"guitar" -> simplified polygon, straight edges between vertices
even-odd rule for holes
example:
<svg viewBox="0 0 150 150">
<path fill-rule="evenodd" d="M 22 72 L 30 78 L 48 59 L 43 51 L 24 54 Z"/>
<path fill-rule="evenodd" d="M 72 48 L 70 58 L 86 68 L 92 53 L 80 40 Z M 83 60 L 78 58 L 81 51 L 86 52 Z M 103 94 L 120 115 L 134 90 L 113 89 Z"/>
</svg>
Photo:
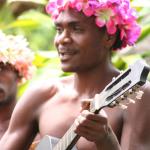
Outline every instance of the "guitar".
<svg viewBox="0 0 150 150">
<path fill-rule="evenodd" d="M 121 73 L 108 84 L 101 93 L 98 94 L 97 99 L 96 97 L 90 102 L 90 106 L 89 111 L 96 114 L 103 108 L 106 107 L 114 107 L 118 105 L 119 105 L 123 108 L 126 108 L 128 103 L 132 103 L 136 102 L 132 99 L 140 99 L 143 93 L 139 88 L 143 85 L 144 85 L 147 79 L 148 74 L 150 70 L 149 66 L 142 61 L 142 60 L 138 60 L 140 61 L 137 61 L 130 67 L 125 71 Z M 74 130 L 74 123 L 65 134 L 58 142 L 58 143 L 55 142 L 47 135 L 42 139 L 36 148 L 36 150 L 71 150 L 74 146 L 80 137 L 80 136 L 75 133 Z M 52 142 L 57 143 L 53 146 Z"/>
</svg>

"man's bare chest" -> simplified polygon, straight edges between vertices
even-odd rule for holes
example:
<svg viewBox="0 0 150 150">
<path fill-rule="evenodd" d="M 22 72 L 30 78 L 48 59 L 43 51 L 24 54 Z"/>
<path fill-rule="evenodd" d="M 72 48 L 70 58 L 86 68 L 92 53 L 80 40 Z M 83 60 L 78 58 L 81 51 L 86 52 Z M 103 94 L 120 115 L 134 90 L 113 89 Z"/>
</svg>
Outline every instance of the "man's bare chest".
<svg viewBox="0 0 150 150">
<path fill-rule="evenodd" d="M 43 136 L 47 134 L 55 136 L 60 138 L 61 137 L 64 135 L 74 122 L 76 118 L 80 115 L 80 109 L 81 105 L 78 103 L 52 103 L 54 104 L 49 104 L 49 106 L 45 106 L 47 107 L 42 112 L 39 119 L 39 126 L 40 134 Z M 121 113 L 117 110 L 113 110 L 111 111 L 107 111 L 108 117 L 109 122 L 117 136 L 118 136 L 119 125 L 121 129 L 120 114 Z"/>
<path fill-rule="evenodd" d="M 7 121 L 2 122 L 4 123 L 0 123 L 0 140 L 1 138 L 7 129 L 8 128 L 9 120 Z"/>
<path fill-rule="evenodd" d="M 41 109 L 43 109 L 41 115 L 40 113 L 39 122 L 39 131 L 42 136 L 46 135 L 47 134 L 57 137 L 62 137 L 64 134 L 74 122 L 74 121 L 80 113 L 80 104 L 77 102 L 58 101 L 57 101 L 57 100 L 54 102 L 49 102 Z"/>
<path fill-rule="evenodd" d="M 140 100 L 141 101 L 136 102 L 136 104 L 132 105 L 125 111 L 124 116 L 124 130 L 122 136 L 123 136 L 122 141 L 123 145 L 126 145 L 123 147 L 127 147 L 127 149 L 137 149 L 137 148 L 141 150 L 146 150 L 146 146 L 150 146 L 150 141 L 149 143 L 150 137 L 150 127 L 149 129 L 150 123 L 149 111 L 150 112 L 149 104 L 144 101 Z M 130 140 L 125 140 L 128 139 Z"/>
</svg>

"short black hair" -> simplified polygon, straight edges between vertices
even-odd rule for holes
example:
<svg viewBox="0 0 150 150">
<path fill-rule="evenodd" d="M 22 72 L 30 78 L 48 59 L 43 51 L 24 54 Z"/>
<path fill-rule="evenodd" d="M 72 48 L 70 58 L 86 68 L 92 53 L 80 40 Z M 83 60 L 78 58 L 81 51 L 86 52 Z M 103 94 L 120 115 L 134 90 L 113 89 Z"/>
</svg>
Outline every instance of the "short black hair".
<svg viewBox="0 0 150 150">
<path fill-rule="evenodd" d="M 9 63 L 6 63 L 0 62 L 0 67 L 1 69 L 5 69 L 12 70 L 16 75 L 18 79 L 21 79 L 23 77 L 19 75 L 19 71 L 15 69 L 15 67 Z"/>
<path fill-rule="evenodd" d="M 116 35 L 116 39 L 114 45 L 112 47 L 113 50 L 121 49 L 122 45 L 123 44 L 121 39 L 120 38 L 120 29 L 117 29 Z"/>
</svg>

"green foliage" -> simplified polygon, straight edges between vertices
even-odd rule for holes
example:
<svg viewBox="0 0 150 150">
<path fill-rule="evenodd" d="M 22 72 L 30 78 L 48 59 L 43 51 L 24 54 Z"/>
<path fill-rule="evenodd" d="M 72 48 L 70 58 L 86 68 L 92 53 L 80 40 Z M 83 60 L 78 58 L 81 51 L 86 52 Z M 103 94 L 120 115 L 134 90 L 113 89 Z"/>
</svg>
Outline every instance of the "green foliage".
<svg viewBox="0 0 150 150">
<path fill-rule="evenodd" d="M 112 57 L 112 61 L 115 66 L 120 70 L 124 70 L 128 68 L 129 64 L 131 64 L 135 62 L 137 60 L 142 59 L 142 55 L 138 54 L 130 54 L 132 55 L 128 55 L 121 57 L 123 56 L 115 55 L 116 56 Z"/>
<path fill-rule="evenodd" d="M 10 13 L 10 7 L 6 5 L 2 6 L 1 5 L 0 12 L 0 29 L 4 29 L 6 25 L 10 23 L 14 20 L 14 16 L 13 15 L 11 11 Z"/>
<path fill-rule="evenodd" d="M 41 4 L 38 5 L 36 0 L 37 8 L 35 9 L 29 8 L 31 9 L 21 12 L 17 18 L 13 12 L 11 1 L 7 4 L 6 4 L 1 8 L 0 13 L 0 29 L 9 34 L 21 34 L 25 36 L 28 40 L 30 43 L 30 47 L 34 50 L 45 50 L 54 49 L 53 40 L 55 32 L 55 31 L 53 28 L 53 24 L 50 18 L 51 17 L 44 13 L 45 7 L 44 5 L 41 5 L 42 1 L 37 1 Z M 12 0 L 14 4 L 16 0 Z M 24 2 L 20 2 L 21 4 Z M 17 3 L 18 1 L 18 0 L 16 1 Z"/>
<path fill-rule="evenodd" d="M 30 2 L 34 3 L 41 4 L 45 5 L 47 2 L 47 0 L 7 0 L 8 5 L 9 4 L 13 2 L 21 1 L 26 2 Z"/>
<path fill-rule="evenodd" d="M 140 24 L 142 31 L 141 29 L 141 34 L 136 44 L 137 46 L 143 43 L 148 44 L 147 40 L 146 42 L 147 37 L 150 37 L 150 5 L 149 0 L 142 0 L 144 1 L 138 0 L 132 0 L 131 3 L 134 8 L 138 11 L 138 23 Z M 118 68 L 122 70 L 126 69 L 129 65 L 138 59 L 148 59 L 146 58 L 150 57 L 150 48 L 146 49 L 141 49 L 143 50 L 135 52 L 137 51 L 132 52 L 135 47 L 130 47 L 126 48 L 124 53 L 120 52 L 113 54 L 112 61 L 114 65 Z M 123 49 L 122 51 L 124 51 Z"/>
<path fill-rule="evenodd" d="M 143 40 L 148 36 L 150 35 L 150 24 L 147 25 L 146 25 L 142 28 L 142 32 L 140 38 L 139 36 L 138 42 L 142 41 Z"/>
</svg>

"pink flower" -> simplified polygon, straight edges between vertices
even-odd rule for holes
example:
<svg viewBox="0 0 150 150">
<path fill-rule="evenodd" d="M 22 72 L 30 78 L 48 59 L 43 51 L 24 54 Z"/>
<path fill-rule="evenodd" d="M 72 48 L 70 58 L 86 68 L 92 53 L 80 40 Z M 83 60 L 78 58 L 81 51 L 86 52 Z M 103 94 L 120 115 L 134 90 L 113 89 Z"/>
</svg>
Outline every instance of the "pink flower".
<svg viewBox="0 0 150 150">
<path fill-rule="evenodd" d="M 99 27 L 103 27 L 105 24 L 106 26 L 106 24 L 110 18 L 110 17 L 114 15 L 113 14 L 112 10 L 106 7 L 104 8 L 97 9 L 95 14 L 96 18 L 96 23 Z"/>
<path fill-rule="evenodd" d="M 127 30 L 127 35 L 128 43 L 126 44 L 130 45 L 134 45 L 134 44 L 138 38 L 141 32 L 141 28 L 136 24 L 135 23 L 131 25 L 129 30 Z M 133 31 L 131 31 L 132 29 Z M 133 29 L 134 29 L 135 30 L 133 30 Z"/>
<path fill-rule="evenodd" d="M 58 9 L 56 9 L 57 5 L 56 6 L 56 2 L 51 2 L 51 4 L 50 2 L 48 6 L 47 4 L 46 11 L 51 14 L 52 14 L 52 18 L 55 19 L 58 17 L 59 13 Z"/>
<path fill-rule="evenodd" d="M 117 28 L 114 20 L 112 19 L 110 19 L 106 24 L 107 32 L 111 35 L 115 34 L 117 30 Z"/>
<path fill-rule="evenodd" d="M 62 11 L 69 7 L 73 9 L 75 9 L 80 12 L 81 10 L 87 17 L 92 16 L 96 16 L 95 22 L 98 27 L 102 27 L 106 26 L 106 27 L 108 34 L 112 34 L 111 35 L 116 33 L 119 28 L 120 32 L 120 39 L 122 42 L 122 46 L 117 48 L 119 49 L 128 45 L 133 45 L 137 40 L 140 34 L 140 28 L 136 21 L 137 17 L 136 15 L 136 11 L 132 8 L 130 6 L 130 0 L 50 0 L 46 7 L 46 11 L 50 14 L 51 14 L 53 19 L 56 19 L 61 12 Z"/>
</svg>

